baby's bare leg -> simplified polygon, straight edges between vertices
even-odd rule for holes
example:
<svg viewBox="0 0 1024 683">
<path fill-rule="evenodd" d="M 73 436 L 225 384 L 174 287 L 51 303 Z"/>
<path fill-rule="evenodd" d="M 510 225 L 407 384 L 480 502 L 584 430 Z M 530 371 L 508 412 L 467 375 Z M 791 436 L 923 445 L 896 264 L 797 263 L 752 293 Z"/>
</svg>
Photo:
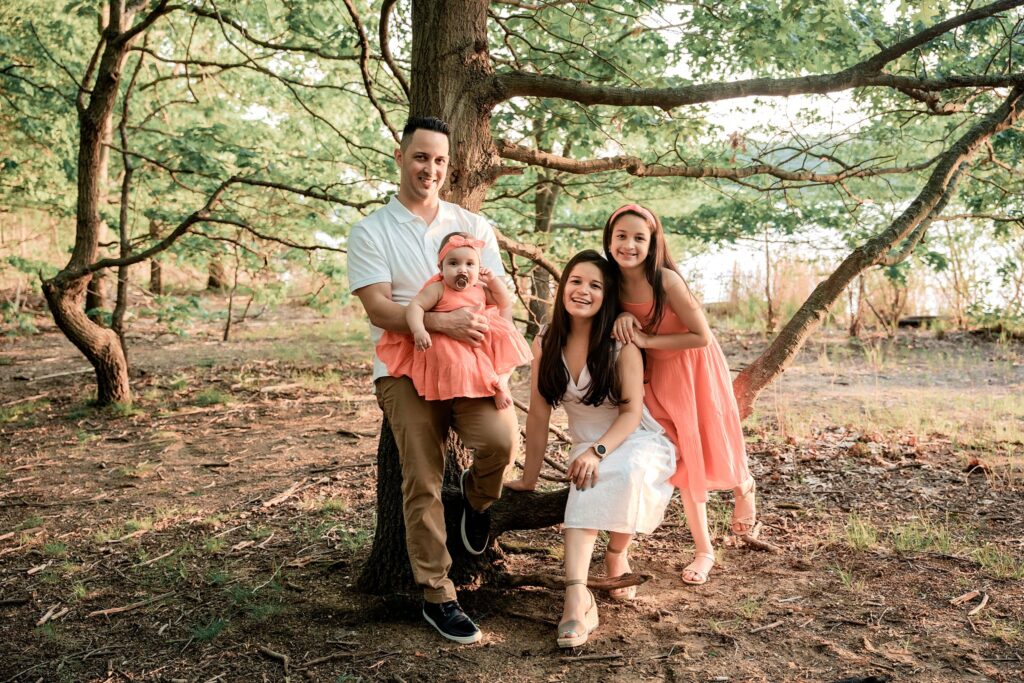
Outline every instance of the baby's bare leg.
<svg viewBox="0 0 1024 683">
<path fill-rule="evenodd" d="M 495 405 L 499 410 L 503 410 L 512 406 L 513 404 L 511 395 L 508 384 L 510 374 L 499 375 L 498 385 L 494 397 Z"/>
</svg>

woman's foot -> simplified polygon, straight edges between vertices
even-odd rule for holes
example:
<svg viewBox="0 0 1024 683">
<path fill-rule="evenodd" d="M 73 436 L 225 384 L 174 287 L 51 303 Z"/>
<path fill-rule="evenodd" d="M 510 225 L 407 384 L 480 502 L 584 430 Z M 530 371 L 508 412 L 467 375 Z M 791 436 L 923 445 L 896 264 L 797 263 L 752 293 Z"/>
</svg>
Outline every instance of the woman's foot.
<svg viewBox="0 0 1024 683">
<path fill-rule="evenodd" d="M 504 388 L 500 387 L 495 391 L 494 400 L 497 409 L 502 410 L 506 409 L 513 405 L 513 402 L 510 393 Z"/>
<path fill-rule="evenodd" d="M 756 521 L 756 487 L 754 479 L 751 477 L 746 485 L 734 490 L 734 507 L 730 526 L 733 533 L 738 536 L 746 536 L 752 531 Z"/>
<path fill-rule="evenodd" d="M 710 552 L 697 552 L 693 561 L 682 571 L 682 582 L 693 585 L 700 585 L 706 583 L 710 572 L 715 563 L 715 555 Z"/>
<path fill-rule="evenodd" d="M 587 642 L 590 633 L 598 627 L 599 621 L 596 602 L 591 592 L 587 589 L 585 580 L 566 581 L 566 591 L 562 617 L 557 629 L 557 642 L 559 646 L 565 648 L 578 647 Z"/>
<path fill-rule="evenodd" d="M 628 558 L 628 554 L 629 544 L 617 551 L 607 546 L 605 554 L 606 575 L 610 578 L 615 578 L 631 572 L 631 568 Z M 610 599 L 618 601 L 635 600 L 637 589 L 636 585 L 623 588 L 613 589 L 608 591 Z"/>
</svg>

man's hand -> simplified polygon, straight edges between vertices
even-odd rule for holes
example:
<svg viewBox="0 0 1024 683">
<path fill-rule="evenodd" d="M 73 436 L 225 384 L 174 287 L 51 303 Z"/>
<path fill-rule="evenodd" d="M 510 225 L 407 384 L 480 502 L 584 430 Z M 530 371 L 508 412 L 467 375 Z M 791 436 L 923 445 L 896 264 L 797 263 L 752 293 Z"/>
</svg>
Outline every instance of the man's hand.
<svg viewBox="0 0 1024 683">
<path fill-rule="evenodd" d="M 473 346 L 478 346 L 483 342 L 485 334 L 489 329 L 487 317 L 481 314 L 482 306 L 464 307 L 445 313 L 434 313 L 434 330 L 441 333 L 453 339 L 467 343 Z"/>
</svg>

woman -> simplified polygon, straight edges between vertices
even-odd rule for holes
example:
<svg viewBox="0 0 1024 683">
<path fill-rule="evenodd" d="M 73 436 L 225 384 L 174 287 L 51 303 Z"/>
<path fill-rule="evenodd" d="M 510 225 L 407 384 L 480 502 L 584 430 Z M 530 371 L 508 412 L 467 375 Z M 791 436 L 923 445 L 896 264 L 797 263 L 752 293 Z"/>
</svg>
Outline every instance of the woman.
<svg viewBox="0 0 1024 683">
<path fill-rule="evenodd" d="M 610 264 L 598 253 L 589 249 L 574 256 L 564 270 L 555 299 L 550 326 L 534 340 L 530 406 L 526 431 L 526 460 L 522 478 L 504 485 L 515 490 L 534 490 L 547 444 L 547 432 L 552 408 L 562 403 L 569 419 L 569 432 L 573 440 L 568 476 L 571 484 L 565 515 L 565 559 L 566 595 L 557 640 L 560 647 L 575 647 L 584 644 L 599 622 L 595 600 L 585 585 L 598 530 L 610 532 L 605 561 L 609 577 L 630 571 L 626 551 L 634 533 L 652 533 L 661 522 L 673 488 L 667 481 L 675 469 L 675 451 L 663 431 L 646 411 L 643 402 L 643 361 L 638 347 L 618 344 L 611 337 L 617 311 L 617 285 Z M 612 598 L 629 598 L 635 594 L 635 587 L 612 594 Z"/>
</svg>

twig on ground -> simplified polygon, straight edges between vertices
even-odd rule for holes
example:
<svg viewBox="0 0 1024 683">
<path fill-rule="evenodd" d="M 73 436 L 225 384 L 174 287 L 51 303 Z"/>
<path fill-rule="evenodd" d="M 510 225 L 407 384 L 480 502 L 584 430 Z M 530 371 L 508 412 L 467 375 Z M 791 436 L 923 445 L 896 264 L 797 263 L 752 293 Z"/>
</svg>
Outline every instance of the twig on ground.
<svg viewBox="0 0 1024 683">
<path fill-rule="evenodd" d="M 968 612 L 968 616 L 974 616 L 980 612 L 987 604 L 989 600 L 989 593 L 984 593 L 980 604 L 970 611 Z"/>
<path fill-rule="evenodd" d="M 560 661 L 565 662 L 590 662 L 603 661 L 616 659 L 620 659 L 624 656 L 619 653 L 611 653 L 609 654 L 602 654 L 571 656 L 566 656 L 560 657 Z"/>
<path fill-rule="evenodd" d="M 973 590 L 950 600 L 949 605 L 958 606 L 974 599 L 982 593 L 978 590 Z"/>
<path fill-rule="evenodd" d="M 284 670 L 285 677 L 289 677 L 290 660 L 289 656 L 275 651 L 263 645 L 256 646 L 260 652 L 269 657 L 277 660 L 281 662 Z"/>
<path fill-rule="evenodd" d="M 754 634 L 769 630 L 775 628 L 784 624 L 784 620 L 779 620 L 760 627 L 755 628 L 750 631 L 750 634 Z"/>
<path fill-rule="evenodd" d="M 563 576 L 538 573 L 528 574 L 503 574 L 499 582 L 507 587 L 538 586 L 548 588 L 552 590 L 562 590 L 566 586 Z M 642 574 L 629 573 L 613 578 L 588 576 L 587 586 L 592 589 L 602 591 L 608 591 L 643 584 L 653 577 L 649 574 Z"/>
<path fill-rule="evenodd" d="M 754 549 L 769 552 L 775 554 L 779 554 L 783 552 L 781 548 L 769 542 L 749 536 L 738 536 L 742 543 Z"/>
<path fill-rule="evenodd" d="M 157 596 L 121 607 L 98 610 L 87 614 L 86 617 L 89 618 L 96 616 L 106 616 L 123 613 L 160 601 L 175 594 L 177 591 L 171 591 Z"/>
</svg>

